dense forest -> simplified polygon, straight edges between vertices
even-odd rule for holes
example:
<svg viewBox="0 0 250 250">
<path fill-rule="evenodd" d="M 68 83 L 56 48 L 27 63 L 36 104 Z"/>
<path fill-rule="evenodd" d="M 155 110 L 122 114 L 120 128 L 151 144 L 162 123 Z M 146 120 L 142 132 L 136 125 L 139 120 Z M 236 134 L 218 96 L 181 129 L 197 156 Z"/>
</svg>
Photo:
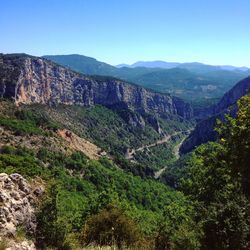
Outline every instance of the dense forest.
<svg viewBox="0 0 250 250">
<path fill-rule="evenodd" d="M 201 145 L 192 152 L 171 163 L 169 167 L 159 181 L 140 172 L 135 175 L 131 169 L 132 165 L 126 168 L 131 163 L 118 157 L 111 160 L 104 156 L 97 160 L 92 160 L 82 153 L 75 151 L 67 155 L 57 150 L 53 150 L 46 145 L 33 145 L 33 148 L 15 145 L 12 140 L 12 146 L 8 146 L 8 141 L 1 141 L 2 145 L 0 157 L 0 171 L 9 174 L 18 172 L 28 180 L 39 178 L 46 184 L 46 192 L 42 199 L 37 205 L 37 230 L 35 235 L 29 235 L 24 228 L 20 228 L 22 235 L 35 241 L 38 247 L 45 249 L 80 249 L 87 245 L 98 246 L 114 245 L 120 249 L 128 248 L 138 249 L 250 249 L 250 215 L 249 211 L 250 183 L 249 159 L 250 149 L 250 95 L 241 98 L 238 102 L 238 112 L 235 118 L 227 117 L 225 122 L 218 121 L 217 130 L 220 138 L 216 141 Z M 0 124 L 4 128 L 12 132 L 12 139 L 20 135 L 32 138 L 36 136 L 53 138 L 55 131 L 61 126 L 40 113 L 33 113 L 21 108 L 13 114 L 13 110 L 2 111 Z M 2 110 L 6 102 L 2 101 Z"/>
</svg>

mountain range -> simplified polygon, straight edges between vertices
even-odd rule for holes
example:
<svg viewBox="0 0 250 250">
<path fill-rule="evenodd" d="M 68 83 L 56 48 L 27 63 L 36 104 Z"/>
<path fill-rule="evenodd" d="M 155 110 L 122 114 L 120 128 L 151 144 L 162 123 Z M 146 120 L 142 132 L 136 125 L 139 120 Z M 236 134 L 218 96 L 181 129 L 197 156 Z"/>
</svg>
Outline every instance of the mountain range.
<svg viewBox="0 0 250 250">
<path fill-rule="evenodd" d="M 11 98 L 18 104 L 22 103 L 25 104 L 35 103 L 48 104 L 60 104 L 58 103 L 73 105 L 90 106 L 98 104 L 114 108 L 122 108 L 131 109 L 140 113 L 150 112 L 160 115 L 170 114 L 175 115 L 179 115 L 185 118 L 190 118 L 194 115 L 191 105 L 176 97 L 165 94 L 156 93 L 118 79 L 110 77 L 86 76 L 57 65 L 45 59 L 33 57 L 26 55 L 12 55 L 4 55 L 0 57 L 3 65 L 1 72 L 0 96 Z"/>
<path fill-rule="evenodd" d="M 15 102 L 17 106 L 30 105 L 42 105 L 39 110 L 43 110 L 52 119 L 60 123 L 65 123 L 62 121 L 70 121 L 66 127 L 81 136 L 85 136 L 100 147 L 109 152 L 124 156 L 128 150 L 163 140 L 169 135 L 178 133 L 178 136 L 172 136 L 177 140 L 185 135 L 186 131 L 191 129 L 193 122 L 194 111 L 191 105 L 177 97 L 152 91 L 116 78 L 101 76 L 87 76 L 54 63 L 44 58 L 33 57 L 25 54 L 0 55 L 0 97 L 9 99 Z M 151 155 L 147 153 L 142 157 L 140 152 L 138 152 L 139 157 L 136 161 L 140 163 L 150 160 L 146 165 L 150 168 L 160 167 L 159 161 L 164 161 L 174 156 L 171 154 L 163 154 L 165 145 L 156 145 L 154 151 Z M 56 112 L 51 112 L 44 108 L 47 106 L 56 107 Z M 78 125 L 74 125 L 76 121 L 80 121 Z M 84 112 L 85 119 L 82 118 Z M 171 137 L 165 142 L 170 141 Z M 69 110 L 65 114 L 65 110 Z M 151 156 L 155 153 L 155 157 Z M 94 127 L 90 124 L 95 124 Z"/>
<path fill-rule="evenodd" d="M 105 63 L 97 61 L 96 59 L 80 55 L 48 55 L 44 57 L 61 65 L 71 68 L 71 69 L 84 74 L 112 76 L 123 80 L 131 82 L 150 89 L 164 93 L 170 93 L 188 101 L 194 103 L 198 106 L 212 104 L 235 84 L 249 74 L 250 69 L 220 66 L 214 66 L 197 63 L 182 63 L 184 64 L 160 62 L 137 63 L 132 67 L 115 67 Z"/>
<path fill-rule="evenodd" d="M 202 245 L 208 245 L 207 249 L 222 249 L 226 246 L 221 243 L 221 231 L 218 225 L 225 225 L 216 217 L 225 205 L 225 196 L 231 191 L 238 199 L 239 193 L 231 189 L 238 178 L 232 180 L 227 173 L 231 171 L 225 161 L 220 160 L 223 144 L 215 143 L 200 146 L 190 154 L 180 155 L 193 149 L 201 143 L 216 139 L 213 133 L 216 118 L 223 118 L 226 113 L 234 115 L 237 108 L 236 103 L 240 97 L 246 94 L 250 87 L 250 77 L 240 81 L 215 104 L 208 107 L 198 108 L 179 98 L 166 93 L 160 93 L 111 76 L 93 75 L 85 75 L 47 59 L 23 54 L 0 54 L 0 186 L 1 190 L 0 229 L 0 247 L 13 246 L 31 249 L 80 249 L 90 245 L 109 245 L 120 244 L 120 240 L 132 249 L 167 249 L 166 238 L 177 249 L 185 249 L 188 243 L 189 249 L 202 249 Z M 247 209 L 248 205 L 232 205 L 232 196 L 226 199 L 229 203 L 222 215 L 231 223 L 225 227 L 231 237 L 232 228 L 237 227 L 234 214 L 244 222 L 245 218 L 240 217 Z M 233 157 L 226 161 L 243 159 L 246 166 L 249 148 L 248 131 L 237 141 L 244 146 L 240 153 L 232 147 L 232 151 L 225 156 Z M 86 65 L 92 60 L 92 65 L 88 70 L 97 71 L 107 67 L 91 59 L 87 59 Z M 167 70 L 177 76 L 182 73 L 193 74 L 189 69 L 174 68 Z M 103 243 L 97 240 L 107 232 L 110 240 Z M 209 238 L 215 231 L 219 235 L 215 245 Z M 247 123 L 243 123 L 240 129 L 246 131 L 249 118 Z M 121 237 L 113 243 L 113 235 Z M 247 118 L 245 108 L 242 118 Z M 145 71 L 151 68 L 135 68 Z M 229 236 L 225 236 L 224 242 L 228 242 Z M 207 203 L 214 194 L 216 198 Z M 94 238 L 93 230 L 98 230 Z"/>
<path fill-rule="evenodd" d="M 160 135 L 166 133 L 162 128 L 161 122 L 167 123 L 171 120 L 178 123 L 178 117 L 185 120 L 197 119 L 201 121 L 196 127 L 189 137 L 184 141 L 181 147 L 181 152 L 185 153 L 191 150 L 196 146 L 209 140 L 215 140 L 215 133 L 213 129 L 215 125 L 216 118 L 220 117 L 227 112 L 228 108 L 232 107 L 241 96 L 244 95 L 249 88 L 249 77 L 241 81 L 233 88 L 223 96 L 219 102 L 209 107 L 195 109 L 188 103 L 176 97 L 165 94 L 158 93 L 124 81 L 115 78 L 104 76 L 87 76 L 63 67 L 52 62 L 45 58 L 40 58 L 31 56 L 24 54 L 2 54 L 0 58 L 1 62 L 1 69 L 0 96 L 3 98 L 10 98 L 14 100 L 17 105 L 24 104 L 71 105 L 79 105 L 85 107 L 91 107 L 97 105 L 102 105 L 120 114 L 118 115 L 132 126 L 143 128 L 148 125 L 152 128 Z M 90 71 L 100 71 L 103 69 L 113 69 L 113 67 L 97 61 L 91 58 L 86 58 L 81 56 L 77 56 L 79 60 L 79 67 L 87 68 L 91 61 Z M 174 68 L 167 71 L 179 75 L 185 71 L 186 76 L 191 73 L 186 69 Z M 86 65 L 82 64 L 82 59 L 86 59 Z M 65 56 L 73 60 L 75 56 Z M 127 148 L 123 148 L 120 152 L 125 152 Z M 58 56 L 59 59 L 65 59 L 65 57 Z M 228 71 L 229 76 L 231 71 Z"/>
<path fill-rule="evenodd" d="M 137 67 L 156 68 L 161 68 L 168 69 L 177 67 L 186 68 L 200 69 L 202 68 L 207 70 L 211 69 L 212 70 L 218 69 L 216 70 L 225 70 L 232 71 L 237 70 L 242 71 L 246 71 L 250 70 L 248 67 L 239 67 L 228 65 L 222 65 L 214 66 L 196 62 L 190 63 L 189 63 L 167 62 L 158 60 L 156 61 L 138 61 L 132 64 L 119 64 L 115 66 L 119 68 L 125 67 L 129 67 L 133 68 Z"/>
</svg>

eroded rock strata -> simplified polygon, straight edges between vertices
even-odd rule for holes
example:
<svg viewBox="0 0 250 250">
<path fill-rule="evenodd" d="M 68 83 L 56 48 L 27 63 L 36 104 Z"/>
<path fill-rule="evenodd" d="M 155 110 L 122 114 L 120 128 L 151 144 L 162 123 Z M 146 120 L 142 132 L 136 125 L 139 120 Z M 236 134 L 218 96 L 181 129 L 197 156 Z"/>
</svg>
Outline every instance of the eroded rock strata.
<svg viewBox="0 0 250 250">
<path fill-rule="evenodd" d="M 124 82 L 124 81 L 108 77 L 91 77 L 85 76 L 53 63 L 45 59 L 18 54 L 16 55 L 0 55 L 0 96 L 6 98 L 12 98 L 18 104 L 28 104 L 35 103 L 56 105 L 60 103 L 72 105 L 93 106 L 91 105 L 100 104 L 108 107 L 121 109 L 126 108 L 142 113 L 147 112 L 157 114 L 169 114 L 178 115 L 184 118 L 191 118 L 194 114 L 191 106 L 180 99 L 169 95 L 161 94 L 150 91 L 138 86 Z"/>
</svg>

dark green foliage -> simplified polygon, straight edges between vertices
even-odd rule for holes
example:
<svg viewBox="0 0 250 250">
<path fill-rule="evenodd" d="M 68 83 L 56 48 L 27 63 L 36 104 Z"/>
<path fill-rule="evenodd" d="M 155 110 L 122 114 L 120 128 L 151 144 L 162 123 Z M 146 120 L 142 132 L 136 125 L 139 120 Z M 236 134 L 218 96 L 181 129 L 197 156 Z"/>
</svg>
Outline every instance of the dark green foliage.
<svg viewBox="0 0 250 250">
<path fill-rule="evenodd" d="M 202 245 L 204 246 L 204 249 L 245 249 L 249 249 L 250 245 L 249 239 L 250 235 L 250 213 L 249 215 L 250 204 L 245 197 L 239 194 L 237 194 L 232 197 L 228 199 L 224 202 L 219 202 L 213 203 L 207 207 L 200 213 L 204 216 L 203 219 L 204 237 L 202 241 Z"/>
<path fill-rule="evenodd" d="M 98 213 L 89 217 L 86 221 L 83 230 L 82 237 L 82 241 L 84 245 L 94 244 L 102 246 L 110 246 L 117 245 L 118 249 L 122 249 L 122 247 L 135 247 L 142 238 L 139 228 L 134 221 L 129 218 L 123 210 L 111 204 L 104 208 Z"/>
<path fill-rule="evenodd" d="M 163 173 L 160 178 L 160 182 L 161 181 L 171 187 L 177 189 L 179 189 L 180 183 L 182 178 L 186 178 L 187 176 L 187 170 L 189 159 L 192 156 L 189 154 L 187 154 L 182 156 L 176 161 L 169 162 L 166 169 Z"/>
<path fill-rule="evenodd" d="M 118 206 L 126 210 L 129 217 L 137 221 L 141 231 L 147 235 L 152 234 L 157 228 L 157 218 L 159 218 L 164 207 L 175 201 L 179 204 L 185 206 L 185 197 L 180 193 L 174 191 L 162 184 L 154 180 L 149 180 L 134 176 L 123 171 L 113 164 L 110 160 L 103 158 L 99 161 L 89 160 L 82 153 L 77 152 L 65 158 L 65 155 L 42 148 L 36 153 L 31 150 L 23 148 L 4 147 L 0 156 L 0 172 L 5 172 L 10 173 L 17 172 L 23 175 L 27 178 L 39 176 L 47 181 L 48 192 L 48 196 L 43 203 L 39 215 L 39 219 L 40 235 L 38 235 L 38 241 L 41 246 L 52 246 L 61 249 L 63 242 L 68 242 L 68 238 L 70 233 L 80 230 L 83 226 L 85 219 L 90 215 L 96 214 L 108 204 L 115 201 Z M 71 170 L 70 175 L 68 170 Z"/>
<path fill-rule="evenodd" d="M 7 102 L 6 106 L 0 114 L 3 118 L 0 123 L 9 129 L 15 132 L 15 135 L 32 135 L 53 136 L 53 132 L 60 128 L 66 128 L 74 132 L 78 135 L 91 141 L 107 152 L 114 156 L 114 160 L 118 162 L 122 162 L 127 149 L 137 148 L 143 145 L 151 144 L 164 137 L 157 132 L 152 121 L 152 115 L 142 115 L 146 123 L 145 127 L 132 126 L 123 115 L 127 113 L 134 116 L 140 115 L 128 109 L 116 111 L 117 112 L 99 105 L 87 108 L 87 107 L 59 105 L 55 107 L 49 107 L 37 104 L 29 106 L 22 106 L 20 109 Z M 153 171 L 162 167 L 173 158 L 171 145 L 173 141 L 180 140 L 181 134 L 171 139 L 170 143 L 150 148 L 150 152 L 138 152 L 135 157 L 138 164 L 128 162 L 119 165 L 125 170 L 142 177 L 153 176 Z M 162 131 L 167 134 L 173 134 L 176 132 L 187 131 L 192 126 L 192 122 L 186 121 L 179 117 L 169 115 L 169 116 L 158 118 Z M 68 162 L 72 169 L 77 168 L 81 168 L 80 164 L 74 166 Z"/>
<path fill-rule="evenodd" d="M 200 249 L 200 243 L 201 229 L 200 225 L 194 222 L 193 218 L 195 214 L 192 203 L 190 202 L 184 205 L 178 202 L 174 202 L 165 207 L 163 215 L 163 219 L 159 222 L 159 229 L 158 233 L 156 237 L 155 244 L 156 249 L 160 250 L 171 249 L 187 249 L 191 250 L 196 249 Z"/>
<path fill-rule="evenodd" d="M 51 186 L 50 193 L 47 199 L 43 202 L 37 215 L 37 226 L 36 243 L 40 248 L 44 249 L 47 247 L 53 247 L 57 249 L 69 249 L 64 245 L 66 238 L 67 230 L 67 226 L 65 222 L 60 220 L 58 212 L 57 203 L 58 191 L 56 186 Z"/>
<path fill-rule="evenodd" d="M 51 120 L 48 116 L 42 113 L 37 112 L 37 110 L 27 109 L 28 110 L 23 109 L 21 110 L 17 110 L 15 113 L 16 118 L 20 120 L 26 121 L 30 121 L 32 123 L 37 127 L 41 127 L 44 129 L 56 130 L 61 127 L 56 123 Z"/>
<path fill-rule="evenodd" d="M 37 159 L 35 159 L 34 154 L 33 152 L 25 148 L 15 148 L 7 146 L 6 146 L 1 149 L 1 151 L 2 151 L 0 155 L 0 172 L 4 172 L 9 174 L 18 172 L 19 173 L 25 176 L 30 177 L 40 176 L 44 178 L 46 178 L 48 171 L 42 167 Z"/>
<path fill-rule="evenodd" d="M 137 175 L 143 178 L 153 177 L 154 175 L 154 171 L 152 168 L 140 163 L 134 163 L 129 160 L 127 160 L 122 157 L 118 155 L 114 158 L 114 162 L 118 165 L 123 169 L 128 172 L 130 172 L 134 175 Z"/>
<path fill-rule="evenodd" d="M 91 139 L 103 148 L 110 150 L 114 152 L 122 154 L 126 149 L 126 148 L 140 145 L 141 141 L 143 141 L 146 143 L 151 141 L 160 136 L 157 133 L 152 127 L 148 126 L 143 130 L 138 128 L 134 128 L 128 124 L 116 113 L 109 109 L 105 108 L 101 106 L 94 106 L 96 107 L 82 109 L 82 107 L 67 107 L 68 114 L 73 119 L 80 122 L 85 129 L 84 133 L 87 137 Z M 66 107 L 58 107 L 58 109 L 64 108 Z"/>
<path fill-rule="evenodd" d="M 137 114 L 132 111 L 126 110 L 112 111 L 112 110 L 99 105 L 93 107 L 85 108 L 78 106 L 72 106 L 60 105 L 54 108 L 47 109 L 43 106 L 39 106 L 39 111 L 49 115 L 55 121 L 64 125 L 69 129 L 81 136 L 88 139 L 108 152 L 115 157 L 114 161 L 121 161 L 125 154 L 128 148 L 136 148 L 156 142 L 158 140 L 162 139 L 163 135 L 160 135 L 149 121 L 151 116 L 147 115 L 142 116 L 146 120 L 146 124 L 144 128 L 132 126 L 126 120 L 123 113 L 127 113 L 135 115 Z M 186 131 L 193 126 L 192 122 L 186 121 L 179 117 L 170 115 L 165 117 L 159 118 L 160 127 L 165 134 L 173 134 L 176 132 L 180 132 L 180 134 L 171 140 L 168 145 L 157 146 L 150 149 L 150 154 L 139 154 L 136 158 L 138 164 L 132 164 L 128 163 L 120 165 L 123 169 L 144 177 L 148 174 L 152 176 L 152 169 L 158 169 L 173 157 L 171 153 L 172 147 L 169 145 L 183 136 L 181 131 Z M 65 119 L 69 122 L 64 123 Z"/>
<path fill-rule="evenodd" d="M 250 134 L 249 127 L 250 107 L 249 109 L 250 102 L 249 95 L 241 98 L 238 104 L 239 110 L 236 118 L 227 118 L 225 123 L 220 123 L 217 130 L 220 136 L 220 140 L 216 143 L 209 143 L 201 146 L 196 149 L 186 163 L 187 173 L 182 182 L 182 190 L 198 203 L 196 203 L 197 218 L 201 223 L 203 228 L 204 234 L 202 245 L 204 249 L 249 249 L 250 245 L 250 219 L 249 208 L 250 204 L 249 199 L 249 138 Z"/>
<path fill-rule="evenodd" d="M 15 132 L 15 135 L 20 135 L 31 134 L 36 135 L 43 134 L 43 130 L 40 130 L 42 129 L 36 127 L 31 121 L 24 120 L 19 120 L 11 118 L 0 117 L 0 125 Z"/>
<path fill-rule="evenodd" d="M 28 108 L 26 109 L 17 109 L 14 105 L 10 111 L 9 110 L 7 114 L 3 113 L 2 115 L 0 112 L 0 125 L 10 130 L 14 131 L 15 135 L 48 135 L 48 130 L 50 130 L 54 131 L 58 129 L 59 125 L 51 120 L 49 117 L 44 114 L 37 112 L 34 110 Z"/>
<path fill-rule="evenodd" d="M 172 153 L 173 147 L 172 143 L 171 142 L 168 144 L 164 144 L 155 146 L 150 148 L 150 150 L 146 149 L 145 149 L 142 151 L 137 152 L 134 157 L 136 161 L 140 162 L 141 164 L 149 167 L 150 169 L 157 170 L 166 166 L 169 162 L 174 157 Z"/>
<path fill-rule="evenodd" d="M 221 143 L 225 149 L 225 159 L 228 165 L 232 172 L 233 177 L 237 179 L 240 174 L 241 180 L 242 188 L 245 195 L 250 199 L 250 170 L 249 166 L 250 146 L 250 93 L 240 99 L 238 102 L 238 106 L 239 110 L 236 119 L 232 118 L 228 116 L 225 123 L 220 122 L 217 130 L 221 137 Z"/>
<path fill-rule="evenodd" d="M 0 172 L 12 173 L 17 172 L 28 178 L 41 177 L 46 183 L 47 193 L 40 205 L 37 217 L 38 221 L 37 244 L 40 248 L 69 249 L 77 249 L 75 243 L 81 238 L 86 245 L 92 242 L 103 245 L 115 243 L 119 248 L 122 244 L 140 249 L 147 248 L 137 245 L 138 241 L 142 242 L 146 240 L 153 250 L 151 243 L 155 241 L 155 249 L 228 249 L 249 249 L 250 229 L 249 175 L 249 110 L 250 101 L 248 96 L 242 98 L 239 103 L 239 111 L 236 119 L 228 118 L 226 123 L 220 124 L 218 130 L 220 141 L 200 146 L 192 153 L 185 157 L 178 160 L 176 164 L 170 162 L 161 180 L 182 191 L 176 191 L 148 176 L 153 176 L 152 168 L 124 160 L 119 153 L 114 157 L 114 161 L 104 157 L 97 160 L 89 160 L 81 151 L 66 155 L 41 146 L 36 150 L 28 149 L 24 147 L 2 146 L 0 154 Z M 118 138 L 124 138 L 132 136 L 132 140 L 127 145 L 131 145 L 142 138 L 146 141 L 150 138 L 145 138 L 148 132 L 143 132 L 137 136 L 136 131 L 127 130 L 126 124 L 118 114 L 98 106 L 92 109 L 65 108 L 63 112 L 70 113 L 70 118 L 76 119 L 76 123 L 87 123 L 84 127 L 75 126 L 79 133 L 86 134 L 91 138 L 95 138 L 101 142 L 100 135 L 95 127 L 108 134 L 107 143 L 111 148 L 113 139 L 117 148 L 122 148 Z M 19 122 L 28 121 L 36 128 L 46 131 L 52 130 L 50 116 L 42 109 L 34 115 L 32 110 L 38 110 L 38 107 L 30 107 L 24 110 L 13 113 L 12 110 L 0 113 L 7 119 L 15 119 Z M 164 153 L 164 147 L 160 146 L 151 151 L 160 155 Z M 60 115 L 62 107 L 57 107 L 56 114 Z M 176 129 L 177 124 L 172 124 L 169 129 Z M 121 131 L 125 133 L 124 137 L 117 137 Z M 110 122 L 111 132 L 106 128 Z M 98 125 L 99 118 L 104 121 Z M 79 233 L 83 230 L 84 234 L 80 237 Z M 54 119 L 60 124 L 62 120 Z M 173 138 L 177 142 L 180 138 Z"/>
</svg>

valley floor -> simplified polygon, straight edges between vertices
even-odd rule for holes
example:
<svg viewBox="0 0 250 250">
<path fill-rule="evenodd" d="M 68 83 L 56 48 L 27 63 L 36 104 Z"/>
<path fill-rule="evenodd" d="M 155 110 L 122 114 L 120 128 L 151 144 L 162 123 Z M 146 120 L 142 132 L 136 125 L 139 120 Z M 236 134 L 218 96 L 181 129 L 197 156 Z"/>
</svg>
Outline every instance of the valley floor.
<svg viewBox="0 0 250 250">
<path fill-rule="evenodd" d="M 125 155 L 125 158 L 129 160 L 133 159 L 136 152 L 143 151 L 152 147 L 156 147 L 155 146 L 167 143 L 169 143 L 173 137 L 177 135 L 181 135 L 186 134 L 187 136 L 190 132 L 190 130 L 186 130 L 188 131 L 184 131 L 176 132 L 170 135 L 164 135 L 164 137 L 160 139 L 153 143 L 149 144 L 143 145 L 137 148 L 127 149 L 127 151 Z M 184 140 L 185 140 L 186 136 L 185 136 L 180 143 L 176 146 L 175 146 L 174 150 L 174 154 L 178 159 L 179 155 L 179 149 Z"/>
</svg>

